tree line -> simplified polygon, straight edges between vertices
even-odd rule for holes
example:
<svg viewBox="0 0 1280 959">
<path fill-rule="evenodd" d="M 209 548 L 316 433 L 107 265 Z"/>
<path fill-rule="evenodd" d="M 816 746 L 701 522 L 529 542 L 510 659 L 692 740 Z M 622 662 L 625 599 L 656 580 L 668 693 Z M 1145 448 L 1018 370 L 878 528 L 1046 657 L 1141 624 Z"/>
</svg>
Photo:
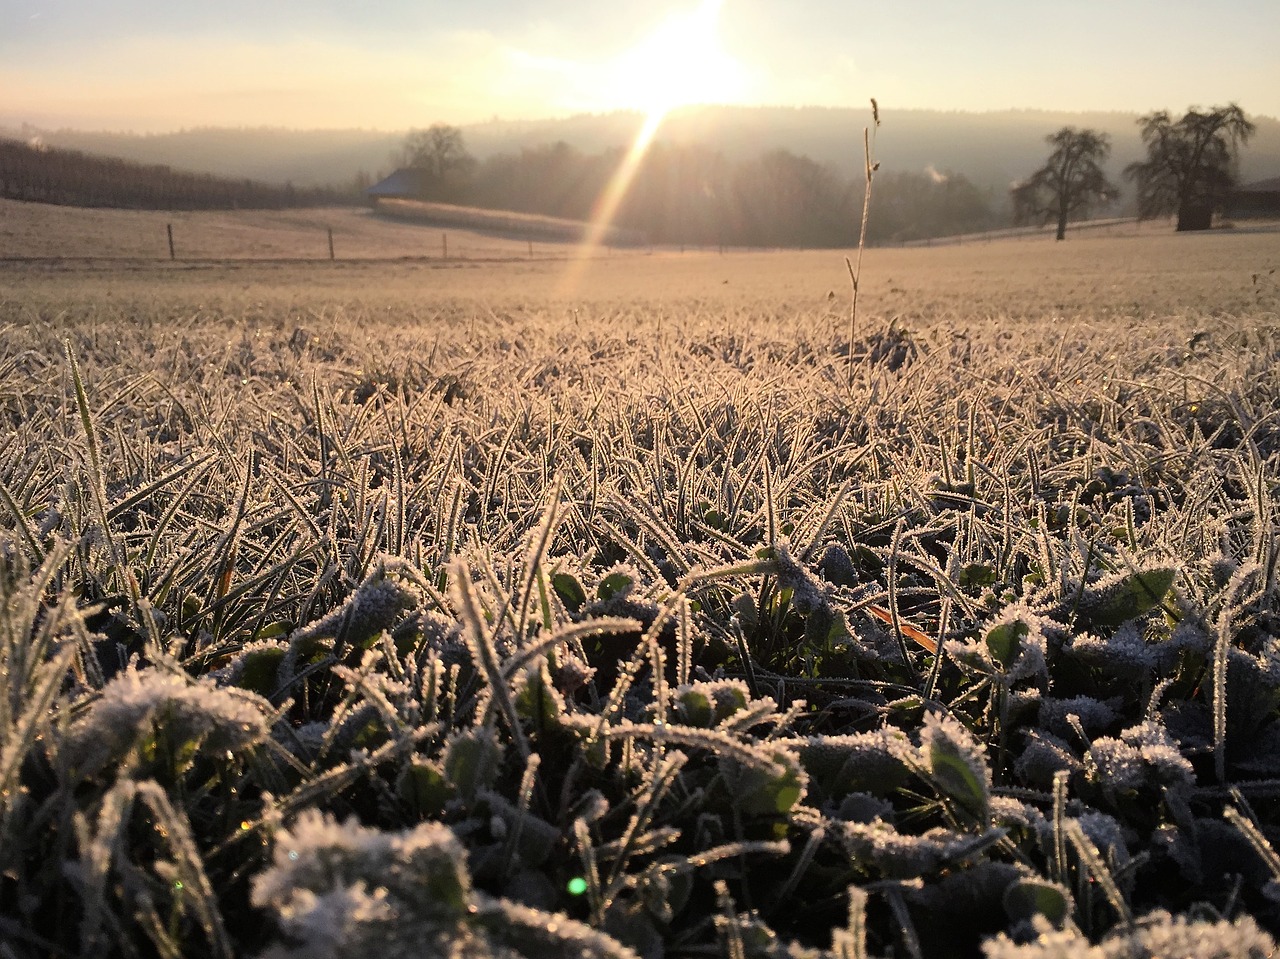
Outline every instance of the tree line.
<svg viewBox="0 0 1280 959">
<path fill-rule="evenodd" d="M 732 162 L 705 146 L 657 144 L 644 153 L 613 224 L 647 234 L 653 242 L 774 246 L 844 246 L 857 244 L 865 184 L 785 149 L 770 150 L 751 160 Z M 1114 206 L 1122 194 L 1102 168 L 1112 149 L 1106 133 L 1067 126 L 1045 138 L 1052 149 L 1044 165 L 1009 189 L 1008 207 L 960 174 L 925 171 L 877 171 L 868 209 L 867 241 L 881 243 L 976 232 L 1004 224 L 1011 208 L 1014 224 L 1056 224 L 1058 240 L 1064 238 L 1068 224 Z M 563 143 L 475 160 L 467 151 L 458 128 L 439 125 L 411 132 L 395 161 L 424 172 L 424 198 L 585 220 L 626 156 L 622 148 L 588 156 Z M 1190 109 L 1177 121 L 1164 110 L 1137 119 L 1147 158 L 1127 165 L 1123 175 L 1134 182 L 1136 211 L 1144 219 L 1176 214 L 1176 230 L 1207 229 L 1235 184 L 1238 153 L 1256 129 L 1235 103 L 1206 110 Z"/>
<path fill-rule="evenodd" d="M 785 149 L 768 150 L 749 160 L 733 161 L 705 145 L 656 143 L 650 146 L 636 168 L 626 194 L 613 219 L 614 226 L 643 233 L 654 243 L 799 247 L 849 246 L 857 243 L 864 189 L 853 177 Z M 563 142 L 475 159 L 467 152 L 460 129 L 439 125 L 411 132 L 392 161 L 400 167 L 419 170 L 422 199 L 583 220 L 592 218 L 598 200 L 626 159 L 622 147 L 589 155 Z M 930 171 L 885 172 L 877 181 L 868 232 L 870 242 L 891 242 L 986 230 L 1001 221 L 1000 198 L 978 188 L 963 175 Z"/>
<path fill-rule="evenodd" d="M 175 170 L 163 165 L 149 165 L 0 138 L 0 197 L 65 205 L 161 210 L 278 209 L 355 202 L 353 194 L 328 188 L 297 189 L 288 184 L 282 186 Z"/>
<path fill-rule="evenodd" d="M 856 245 L 862 217 L 863 179 L 786 149 L 769 149 L 750 159 L 730 160 L 721 152 L 699 144 L 654 143 L 638 163 L 612 223 L 644 234 L 657 243 L 832 247 Z M 982 231 L 1013 222 L 1055 224 L 1061 240 L 1069 223 L 1114 206 L 1121 193 L 1103 169 L 1112 147 L 1106 133 L 1067 126 L 1046 138 L 1052 150 L 1043 166 L 1011 188 L 1007 197 L 978 187 L 961 173 L 878 169 L 870 200 L 866 239 L 874 244 Z M 352 202 L 366 181 L 343 188 L 297 188 L 181 171 L 12 140 L 0 140 L 0 197 L 65 204 L 146 209 L 288 208 Z M 419 171 L 422 199 L 582 220 L 593 218 L 600 198 L 627 158 L 623 147 L 588 154 L 563 142 L 492 155 L 479 162 L 468 152 L 459 128 L 439 124 L 411 132 L 392 162 Z M 1123 174 L 1135 184 L 1137 213 L 1144 218 L 1176 214 L 1178 230 L 1206 228 L 1234 184 L 1238 153 L 1256 129 L 1236 104 L 1190 111 L 1177 120 L 1163 110 L 1138 118 L 1147 159 L 1130 164 Z"/>
</svg>

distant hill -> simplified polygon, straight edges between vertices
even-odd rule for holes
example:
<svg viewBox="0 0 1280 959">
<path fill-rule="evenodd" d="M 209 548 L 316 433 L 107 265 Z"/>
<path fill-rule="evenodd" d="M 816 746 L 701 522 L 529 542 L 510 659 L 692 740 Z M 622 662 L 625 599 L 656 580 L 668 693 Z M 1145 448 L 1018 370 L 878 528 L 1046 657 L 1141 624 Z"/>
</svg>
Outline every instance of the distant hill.
<svg viewBox="0 0 1280 959">
<path fill-rule="evenodd" d="M 363 169 L 367 182 L 389 167 L 389 155 L 402 141 L 404 134 L 359 130 L 294 130 L 271 128 L 200 128 L 164 134 L 141 134 L 68 130 L 45 130 L 25 125 L 17 129 L 0 127 L 0 136 L 49 146 L 233 178 L 245 178 L 281 185 L 291 183 L 296 187 L 332 186 L 346 188 L 354 183 Z"/>
<path fill-rule="evenodd" d="M 220 175 L 303 187 L 324 185 L 347 187 L 389 172 L 405 131 L 198 128 L 167 134 L 136 135 L 22 127 L 1 134 L 56 146 Z M 1096 128 L 1112 136 L 1114 151 L 1108 168 L 1117 180 L 1123 166 L 1143 154 L 1133 113 L 1082 113 L 1028 110 L 973 113 L 895 109 L 886 104 L 875 150 L 884 170 L 960 172 L 980 188 L 1002 196 L 1010 182 L 1032 171 L 1045 157 L 1044 137 L 1065 125 Z M 862 129 L 869 121 L 869 109 L 700 107 L 680 110 L 668 118 L 658 138 L 677 144 L 702 143 L 732 160 L 747 159 L 781 147 L 842 171 L 856 172 L 862 162 Z M 463 127 L 467 146 L 477 158 L 563 141 L 588 154 L 629 143 L 644 118 L 635 113 L 618 112 L 534 121 L 492 121 Z M 1242 156 L 1241 175 L 1246 182 L 1280 175 L 1280 119 L 1255 116 L 1258 130 Z M 421 126 L 428 126 L 435 118 L 424 116 Z"/>
<path fill-rule="evenodd" d="M 359 197 L 322 187 L 299 188 L 172 169 L 168 164 L 147 164 L 80 151 L 0 137 L 0 197 L 59 205 L 158 210 L 279 209 L 355 202 Z"/>
</svg>

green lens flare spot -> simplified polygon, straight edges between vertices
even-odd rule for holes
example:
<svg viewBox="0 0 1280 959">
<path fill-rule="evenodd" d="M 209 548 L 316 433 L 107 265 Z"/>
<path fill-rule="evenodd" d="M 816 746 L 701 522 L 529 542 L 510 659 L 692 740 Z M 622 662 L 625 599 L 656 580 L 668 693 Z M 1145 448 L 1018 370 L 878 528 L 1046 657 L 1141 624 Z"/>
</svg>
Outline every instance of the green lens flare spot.
<svg viewBox="0 0 1280 959">
<path fill-rule="evenodd" d="M 567 884 L 567 889 L 570 894 L 575 896 L 579 896 L 585 893 L 587 889 L 587 883 L 585 879 L 581 877 L 573 877 Z"/>
</svg>

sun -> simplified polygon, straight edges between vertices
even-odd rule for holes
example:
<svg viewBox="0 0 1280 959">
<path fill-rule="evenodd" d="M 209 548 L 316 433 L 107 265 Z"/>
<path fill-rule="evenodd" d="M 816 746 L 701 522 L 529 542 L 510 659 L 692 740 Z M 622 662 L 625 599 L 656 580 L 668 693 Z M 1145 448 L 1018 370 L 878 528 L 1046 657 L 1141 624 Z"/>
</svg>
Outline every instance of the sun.
<svg viewBox="0 0 1280 959">
<path fill-rule="evenodd" d="M 743 67 L 721 48 L 716 27 L 723 0 L 703 0 L 692 12 L 671 16 L 650 35 L 615 61 L 614 105 L 642 110 L 646 116 L 630 147 L 594 206 L 592 216 L 575 256 L 571 258 L 561 282 L 561 291 L 574 291 L 587 262 L 598 249 L 668 112 L 683 105 L 733 102 L 740 95 L 745 84 Z"/>
<path fill-rule="evenodd" d="M 614 61 L 614 98 L 620 106 L 642 110 L 652 120 L 659 120 L 673 108 L 696 103 L 728 103 L 740 98 L 745 82 L 743 67 L 721 45 L 717 27 L 723 0 L 704 0 L 693 10 L 673 14 L 650 34 Z"/>
</svg>

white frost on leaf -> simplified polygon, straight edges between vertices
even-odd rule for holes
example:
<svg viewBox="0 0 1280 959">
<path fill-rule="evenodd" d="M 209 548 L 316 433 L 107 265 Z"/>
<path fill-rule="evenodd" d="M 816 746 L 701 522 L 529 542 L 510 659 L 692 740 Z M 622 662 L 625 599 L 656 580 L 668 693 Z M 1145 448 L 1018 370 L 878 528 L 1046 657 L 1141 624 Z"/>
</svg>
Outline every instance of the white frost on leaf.
<svg viewBox="0 0 1280 959">
<path fill-rule="evenodd" d="M 110 762 L 117 760 L 142 736 L 159 727 L 176 749 L 206 748 L 217 752 L 240 752 L 265 740 L 270 732 L 271 705 L 254 693 L 232 687 L 219 687 L 210 679 L 193 680 L 183 674 L 152 668 L 140 670 L 130 667 L 112 679 L 84 716 L 73 725 L 63 748 L 72 768 L 82 775 L 94 775 Z"/>
</svg>

